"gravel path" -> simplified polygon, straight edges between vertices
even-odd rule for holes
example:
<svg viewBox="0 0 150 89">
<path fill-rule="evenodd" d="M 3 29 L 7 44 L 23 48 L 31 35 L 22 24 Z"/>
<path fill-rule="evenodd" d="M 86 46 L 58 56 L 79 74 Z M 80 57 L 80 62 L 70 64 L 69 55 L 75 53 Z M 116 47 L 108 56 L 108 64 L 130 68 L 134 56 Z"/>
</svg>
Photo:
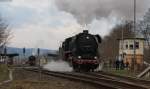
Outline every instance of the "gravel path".
<svg viewBox="0 0 150 89">
<path fill-rule="evenodd" d="M 15 70 L 13 75 L 14 79 L 12 83 L 6 84 L 2 86 L 0 86 L 0 89 L 100 89 L 97 87 L 95 87 L 85 83 L 79 82 L 81 81 L 77 82 L 65 79 L 54 77 L 52 76 L 42 75 L 40 83 L 39 80 L 39 74 L 33 72 L 21 70 L 22 69 L 18 69 L 16 70 Z"/>
</svg>

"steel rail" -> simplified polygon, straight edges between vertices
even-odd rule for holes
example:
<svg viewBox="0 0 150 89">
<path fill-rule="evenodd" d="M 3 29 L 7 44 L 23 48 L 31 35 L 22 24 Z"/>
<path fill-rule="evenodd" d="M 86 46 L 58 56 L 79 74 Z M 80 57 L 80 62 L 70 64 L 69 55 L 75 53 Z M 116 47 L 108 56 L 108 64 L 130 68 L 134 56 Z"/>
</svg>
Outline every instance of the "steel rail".
<svg viewBox="0 0 150 89">
<path fill-rule="evenodd" d="M 149 87 L 150 89 L 150 81 L 137 78 L 133 77 L 122 76 L 109 73 L 103 72 L 94 72 L 90 73 L 86 73 L 93 76 L 103 77 L 116 80 L 121 81 L 119 80 L 129 82 L 131 83 L 138 84 Z"/>
<path fill-rule="evenodd" d="M 149 89 L 149 88 L 142 85 L 139 85 L 127 82 L 117 81 L 119 80 L 110 79 L 105 77 L 101 78 L 97 76 L 92 76 L 84 73 L 68 72 L 58 72 L 50 71 L 42 69 L 42 73 L 47 75 L 56 76 L 54 77 L 59 77 L 71 80 L 79 81 L 88 83 L 94 85 L 98 86 L 102 89 Z M 38 70 L 36 69 L 32 69 L 32 70 L 30 69 L 30 71 L 38 72 Z M 29 69 L 25 69 L 28 70 L 29 70 Z"/>
</svg>

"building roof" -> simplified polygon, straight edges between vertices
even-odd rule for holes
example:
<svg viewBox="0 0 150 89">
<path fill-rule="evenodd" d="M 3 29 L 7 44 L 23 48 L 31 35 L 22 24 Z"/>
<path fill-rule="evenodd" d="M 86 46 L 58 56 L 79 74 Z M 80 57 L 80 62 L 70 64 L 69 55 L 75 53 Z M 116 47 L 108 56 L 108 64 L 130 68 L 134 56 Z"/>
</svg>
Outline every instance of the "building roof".
<svg viewBox="0 0 150 89">
<path fill-rule="evenodd" d="M 6 56 L 10 57 L 19 56 L 19 54 L 17 53 L 13 53 L 15 54 L 0 54 L 0 56 Z"/>
<path fill-rule="evenodd" d="M 55 57 L 59 56 L 57 55 L 59 54 L 48 54 L 48 56 Z"/>
</svg>

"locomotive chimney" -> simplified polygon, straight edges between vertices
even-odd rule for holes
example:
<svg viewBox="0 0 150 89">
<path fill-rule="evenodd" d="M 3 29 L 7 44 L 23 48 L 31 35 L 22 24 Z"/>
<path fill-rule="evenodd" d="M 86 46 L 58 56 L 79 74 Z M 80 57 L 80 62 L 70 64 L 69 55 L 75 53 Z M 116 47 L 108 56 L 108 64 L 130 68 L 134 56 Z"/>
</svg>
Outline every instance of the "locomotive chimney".
<svg viewBox="0 0 150 89">
<path fill-rule="evenodd" d="M 83 30 L 83 34 L 84 33 L 88 34 L 88 30 Z"/>
</svg>

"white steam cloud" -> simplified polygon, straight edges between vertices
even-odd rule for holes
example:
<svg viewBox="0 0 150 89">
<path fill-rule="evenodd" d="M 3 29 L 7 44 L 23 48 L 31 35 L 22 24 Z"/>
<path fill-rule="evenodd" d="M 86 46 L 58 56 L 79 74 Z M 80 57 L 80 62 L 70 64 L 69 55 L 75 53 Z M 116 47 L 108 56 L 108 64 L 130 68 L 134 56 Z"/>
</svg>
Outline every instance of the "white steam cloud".
<svg viewBox="0 0 150 89">
<path fill-rule="evenodd" d="M 68 63 L 61 60 L 57 61 L 52 61 L 45 65 L 44 68 L 45 69 L 52 71 L 66 72 L 70 72 L 73 71 L 72 67 L 70 67 Z"/>
<path fill-rule="evenodd" d="M 69 65 L 68 63 L 62 60 L 58 60 L 60 61 L 52 61 L 42 67 L 45 69 L 51 71 L 64 72 L 72 72 L 73 70 L 74 69 L 70 66 Z M 104 63 L 102 63 L 104 62 L 100 63 L 97 69 L 94 70 L 96 71 L 102 71 Z"/>
<path fill-rule="evenodd" d="M 55 2 L 57 6 L 59 9 L 68 13 L 71 13 L 77 20 L 80 24 L 87 24 L 91 23 L 94 19 L 98 19 L 112 17 L 118 17 L 126 19 L 133 19 L 133 6 L 134 8 L 133 2 L 134 0 L 55 0 Z M 137 1 L 136 6 L 137 4 L 137 15 L 138 17 L 143 15 L 148 8 L 150 3 L 150 0 L 136 0 Z"/>
</svg>

